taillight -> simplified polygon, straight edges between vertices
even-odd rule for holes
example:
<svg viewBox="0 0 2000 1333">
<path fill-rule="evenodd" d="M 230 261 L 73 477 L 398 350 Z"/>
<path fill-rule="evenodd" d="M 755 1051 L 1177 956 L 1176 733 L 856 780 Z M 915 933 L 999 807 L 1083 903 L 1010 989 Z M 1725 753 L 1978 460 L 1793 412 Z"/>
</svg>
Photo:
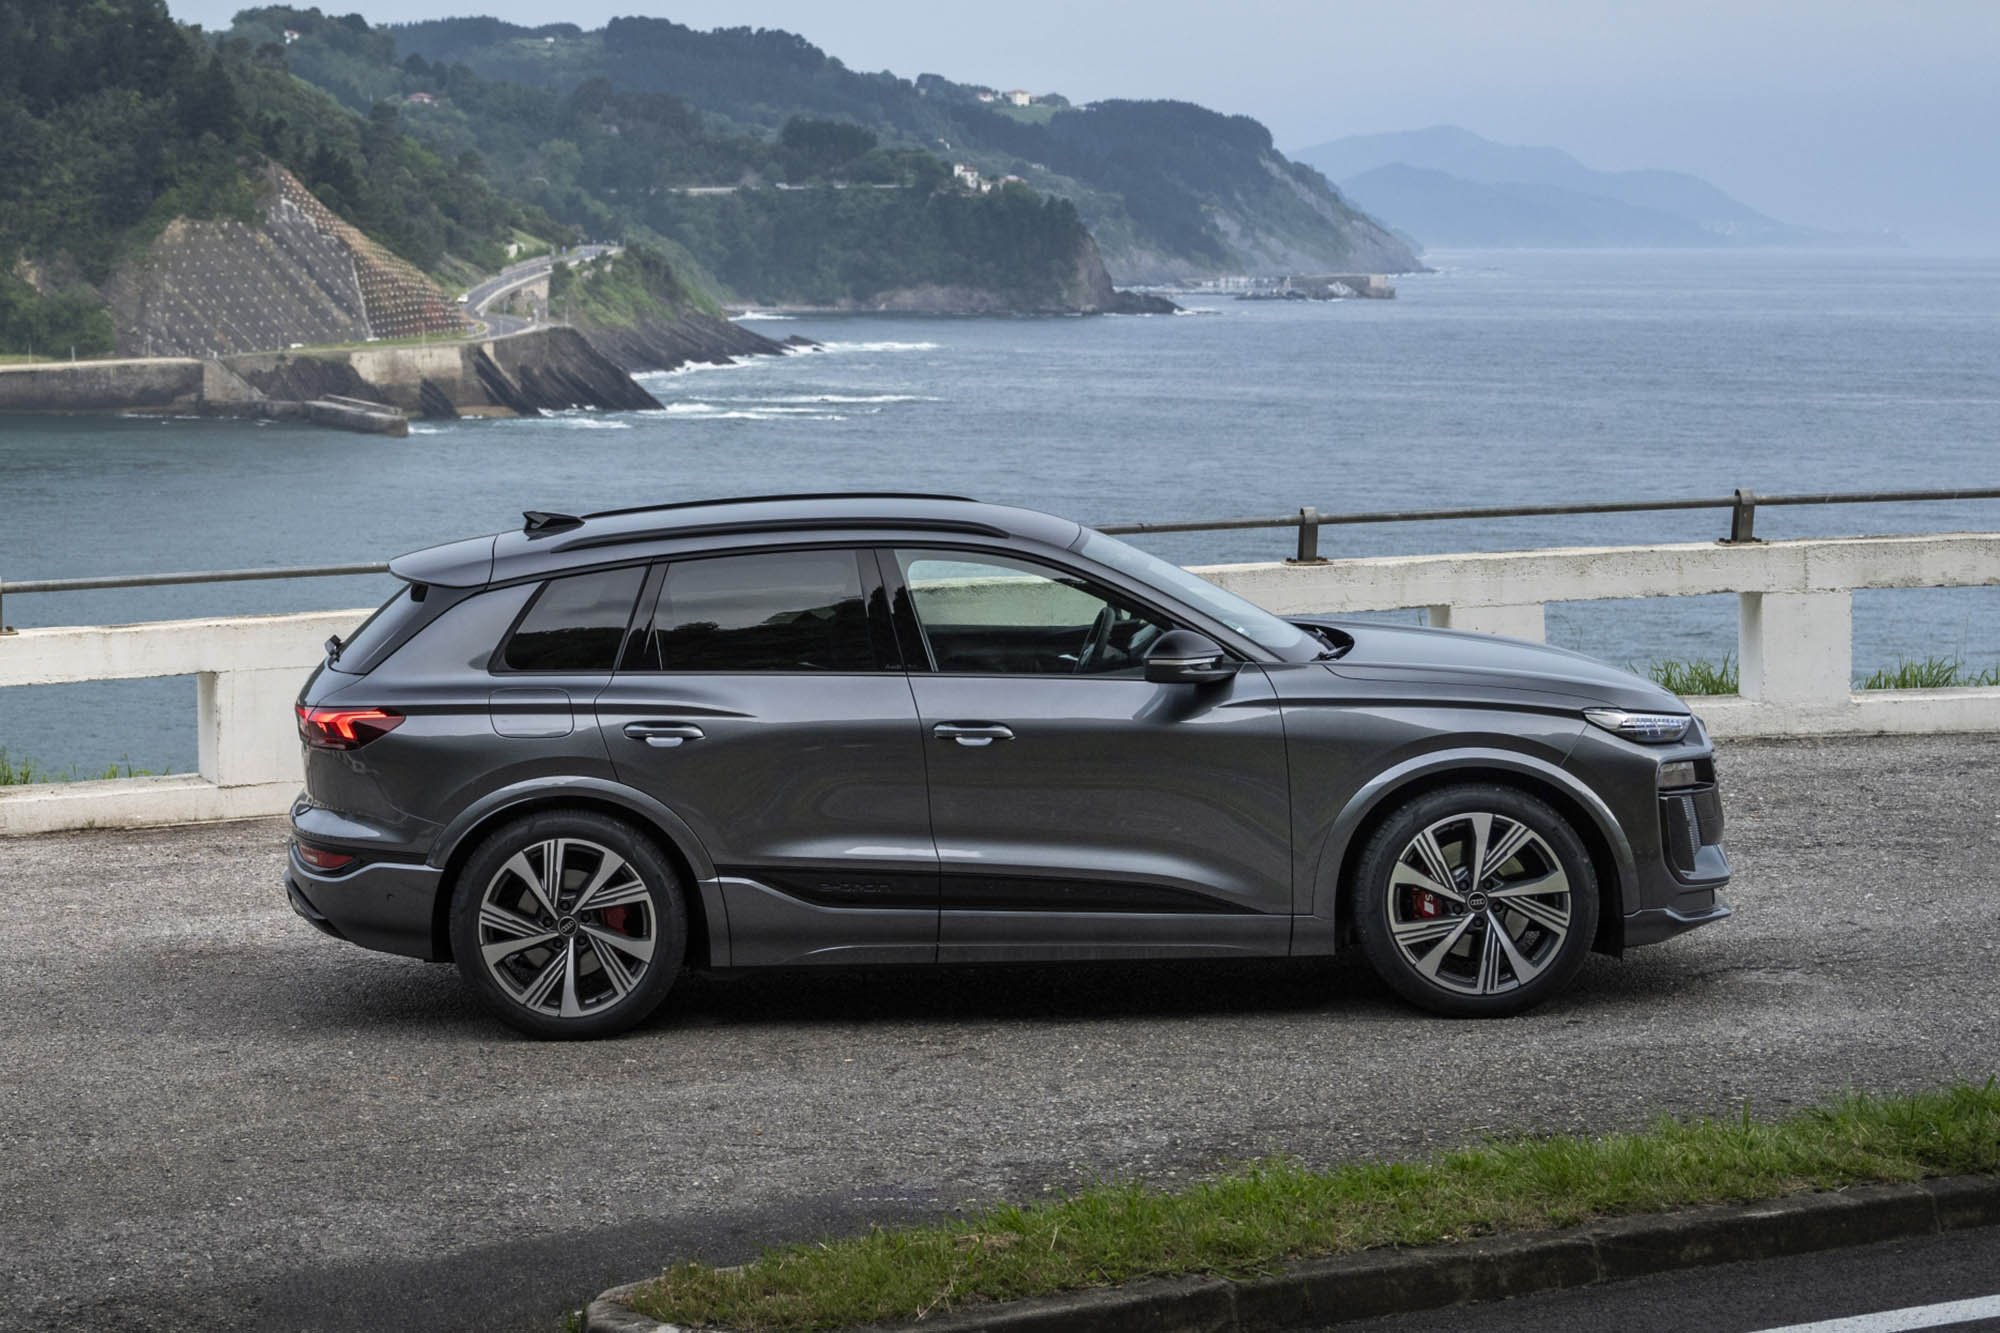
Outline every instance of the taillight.
<svg viewBox="0 0 2000 1333">
<path fill-rule="evenodd" d="M 405 719 L 402 714 L 388 710 L 297 706 L 296 710 L 301 738 L 306 745 L 316 748 L 335 750 L 354 750 L 395 729 Z"/>
<path fill-rule="evenodd" d="M 335 871 L 346 867 L 356 861 L 354 856 L 325 849 L 302 842 L 296 842 L 295 846 L 300 859 L 310 867 L 325 871 Z"/>
</svg>

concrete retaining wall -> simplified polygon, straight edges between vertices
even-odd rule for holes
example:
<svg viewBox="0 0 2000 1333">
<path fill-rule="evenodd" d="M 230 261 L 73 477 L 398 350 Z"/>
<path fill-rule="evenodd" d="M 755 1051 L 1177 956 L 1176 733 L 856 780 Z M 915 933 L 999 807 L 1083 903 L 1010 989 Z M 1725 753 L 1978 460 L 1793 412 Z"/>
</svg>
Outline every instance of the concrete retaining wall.
<svg viewBox="0 0 2000 1333">
<path fill-rule="evenodd" d="M 1200 567 L 1196 571 L 1278 613 L 1305 614 L 1426 607 L 1434 624 L 1542 639 L 1545 602 L 1738 593 L 1741 694 L 1690 701 L 1720 736 L 2000 730 L 2000 688 L 1855 692 L 1851 686 L 1851 591 L 1856 588 L 2000 585 L 2000 532 L 1899 537 L 1806 540 L 1742 545 L 1688 544 L 1342 560 L 1308 565 L 1268 563 Z M 125 826 L 282 813 L 298 790 L 300 765 L 292 701 L 329 635 L 351 633 L 367 613 L 352 611 L 26 630 L 0 636 L 0 687 L 190 674 L 198 678 L 199 763 L 196 775 L 0 789 L 0 835 L 104 825 Z"/>
<path fill-rule="evenodd" d="M 204 399 L 210 363 L 194 358 L 149 358 L 145 359 L 66 362 L 0 367 L 0 411 L 68 413 L 137 410 L 192 410 Z"/>
</svg>

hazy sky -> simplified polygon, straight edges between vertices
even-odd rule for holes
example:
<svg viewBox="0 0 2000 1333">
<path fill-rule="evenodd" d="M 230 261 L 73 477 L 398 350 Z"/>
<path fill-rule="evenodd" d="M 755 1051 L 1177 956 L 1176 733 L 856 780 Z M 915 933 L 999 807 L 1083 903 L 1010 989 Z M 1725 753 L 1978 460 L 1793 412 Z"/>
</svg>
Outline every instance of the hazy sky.
<svg viewBox="0 0 2000 1333">
<path fill-rule="evenodd" d="M 2000 246 L 2000 0 L 1682 0 L 1621 3 L 1556 0 L 1500 5 L 1468 0 L 1351 3 L 1033 0 L 965 4 L 924 0 L 678 0 L 332 0 L 328 13 L 358 9 L 374 23 L 483 12 L 525 24 L 567 20 L 594 28 L 613 15 L 645 13 L 703 28 L 744 25 L 795 30 L 853 67 L 1057 91 L 1079 101 L 1109 96 L 1176 97 L 1259 118 L 1288 151 L 1347 134 L 1453 123 L 1506 142 L 1558 145 L 1601 169 L 1655 166 L 1694 171 L 1779 219 L 1843 229 L 1894 229 L 1923 244 Z M 168 0 L 179 19 L 225 27 L 239 0 Z"/>
</svg>

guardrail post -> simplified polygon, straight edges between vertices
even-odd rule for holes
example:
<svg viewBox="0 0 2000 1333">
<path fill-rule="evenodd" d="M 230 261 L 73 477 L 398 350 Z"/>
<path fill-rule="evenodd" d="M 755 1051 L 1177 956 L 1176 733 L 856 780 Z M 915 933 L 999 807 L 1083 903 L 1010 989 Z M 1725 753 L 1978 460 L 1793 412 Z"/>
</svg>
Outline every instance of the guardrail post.
<svg viewBox="0 0 2000 1333">
<path fill-rule="evenodd" d="M 1426 608 L 1427 623 L 1431 626 L 1491 634 L 1537 642 L 1546 642 L 1546 620 L 1544 603 L 1478 606 L 1433 605 Z"/>
<path fill-rule="evenodd" d="M 197 767 L 201 778 L 222 788 L 302 781 L 302 768 L 293 707 L 303 676 L 298 667 L 197 672 Z"/>
<path fill-rule="evenodd" d="M 0 635 L 10 634 L 14 632 L 6 626 L 4 615 L 4 579 L 0 579 Z"/>
<path fill-rule="evenodd" d="M 1731 509 L 1731 524 L 1730 535 L 1724 540 L 1724 544 L 1737 544 L 1754 543 L 1761 540 L 1754 535 L 1754 528 L 1757 499 L 1755 491 L 1748 488 L 1737 488 L 1734 493 L 1734 499 Z"/>
<path fill-rule="evenodd" d="M 1739 693 L 1743 697 L 1777 704 L 1846 705 L 1852 696 L 1852 595 L 1848 590 L 1801 593 L 1749 592 L 1739 594 Z"/>
<path fill-rule="evenodd" d="M 1286 562 L 1293 564 L 1318 564 L 1327 562 L 1318 551 L 1319 516 L 1315 507 L 1305 506 L 1300 509 L 1298 520 L 1297 554 Z"/>
</svg>

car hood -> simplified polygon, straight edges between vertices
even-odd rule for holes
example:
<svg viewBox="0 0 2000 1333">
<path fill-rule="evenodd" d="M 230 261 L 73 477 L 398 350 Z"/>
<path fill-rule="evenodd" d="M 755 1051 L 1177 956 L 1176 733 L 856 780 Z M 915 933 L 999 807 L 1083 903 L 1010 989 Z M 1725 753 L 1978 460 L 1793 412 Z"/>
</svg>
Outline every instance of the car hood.
<svg viewBox="0 0 2000 1333">
<path fill-rule="evenodd" d="M 1573 707 L 1612 706 L 1637 711 L 1689 712 L 1685 704 L 1667 690 L 1635 674 L 1577 652 L 1531 642 L 1485 634 L 1345 619 L 1299 618 L 1294 623 L 1334 631 L 1336 642 L 1345 639 L 1353 645 L 1327 666 L 1334 674 L 1357 683 L 1392 688 L 1399 683 L 1425 687 L 1426 693 L 1456 687 L 1481 694 L 1498 691 L 1532 698 L 1545 706 Z"/>
</svg>

